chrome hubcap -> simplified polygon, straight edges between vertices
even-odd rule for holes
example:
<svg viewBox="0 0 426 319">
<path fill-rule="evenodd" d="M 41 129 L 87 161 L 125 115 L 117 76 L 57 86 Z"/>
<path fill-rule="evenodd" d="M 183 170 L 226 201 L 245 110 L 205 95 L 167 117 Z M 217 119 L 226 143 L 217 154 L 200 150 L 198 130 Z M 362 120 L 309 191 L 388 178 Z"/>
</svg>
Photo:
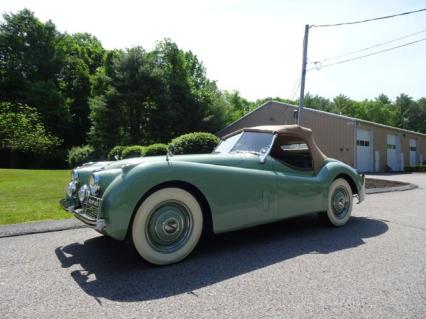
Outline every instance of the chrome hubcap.
<svg viewBox="0 0 426 319">
<path fill-rule="evenodd" d="M 145 232 L 148 242 L 153 249 L 163 253 L 171 253 L 176 251 L 182 247 L 188 240 L 192 231 L 192 216 L 188 208 L 182 203 L 174 201 L 167 201 L 160 204 L 152 210 L 149 216 Z"/>
<path fill-rule="evenodd" d="M 179 225 L 177 220 L 173 218 L 170 218 L 170 219 L 163 223 L 163 231 L 168 234 L 172 234 L 178 231 L 179 231 Z"/>
<path fill-rule="evenodd" d="M 339 187 L 337 188 L 336 188 L 332 196 L 332 204 L 333 212 L 336 217 L 340 219 L 345 217 L 349 210 L 350 203 L 350 199 L 348 191 L 343 187 Z"/>
</svg>

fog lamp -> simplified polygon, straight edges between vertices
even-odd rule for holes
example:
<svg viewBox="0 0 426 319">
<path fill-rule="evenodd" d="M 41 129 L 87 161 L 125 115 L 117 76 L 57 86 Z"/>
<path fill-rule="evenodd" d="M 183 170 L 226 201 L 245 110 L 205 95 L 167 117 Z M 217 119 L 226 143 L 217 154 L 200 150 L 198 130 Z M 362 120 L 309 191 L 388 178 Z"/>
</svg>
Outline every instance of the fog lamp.
<svg viewBox="0 0 426 319">
<path fill-rule="evenodd" d="M 86 201 L 90 194 L 89 191 L 89 187 L 87 185 L 83 185 L 79 190 L 78 193 L 78 197 L 80 202 L 83 203 Z"/>
<path fill-rule="evenodd" d="M 77 189 L 77 186 L 75 182 L 73 181 L 71 181 L 67 186 L 66 190 L 67 196 L 71 198 L 75 193 Z"/>
</svg>

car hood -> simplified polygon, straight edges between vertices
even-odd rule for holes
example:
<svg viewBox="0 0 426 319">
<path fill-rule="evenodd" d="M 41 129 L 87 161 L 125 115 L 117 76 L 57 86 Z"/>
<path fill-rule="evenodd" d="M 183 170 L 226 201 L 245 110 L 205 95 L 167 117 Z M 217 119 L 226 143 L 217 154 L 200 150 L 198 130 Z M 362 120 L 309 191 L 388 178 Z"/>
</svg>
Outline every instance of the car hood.
<svg viewBox="0 0 426 319">
<path fill-rule="evenodd" d="M 167 157 L 170 162 L 190 162 L 226 166 L 250 166 L 250 163 L 258 163 L 258 156 L 250 153 L 227 154 L 217 153 L 212 153 L 210 154 L 176 155 Z M 91 162 L 80 167 L 76 168 L 79 174 L 81 184 L 87 183 L 91 174 L 95 172 L 106 171 L 113 171 L 117 172 L 123 170 L 128 171 L 137 166 L 150 163 L 164 161 L 168 160 L 166 156 L 152 156 L 148 157 L 143 157 L 133 158 L 116 161 Z"/>
<path fill-rule="evenodd" d="M 159 156 L 132 158 L 116 161 L 109 161 L 88 163 L 75 169 L 78 174 L 78 188 L 85 184 L 89 184 L 90 177 L 93 173 L 97 173 L 100 177 L 100 181 L 101 193 L 105 190 L 116 177 L 124 173 L 125 174 L 130 171 L 135 167 L 146 164 L 158 162 L 166 162 L 167 160 L 172 163 L 175 162 L 189 162 L 210 165 L 231 166 L 233 167 L 266 169 L 268 168 L 264 165 L 259 166 L 259 156 L 255 154 L 245 153 L 234 153 L 230 154 L 214 153 L 209 154 L 177 155 L 166 157 L 168 156 Z"/>
<path fill-rule="evenodd" d="M 171 162 L 191 162 L 209 164 L 215 165 L 232 166 L 239 166 L 246 159 L 253 158 L 257 159 L 257 155 L 243 153 L 237 154 L 231 154 L 213 153 L 211 154 L 203 154 L 183 155 L 179 155 L 169 156 L 168 159 Z M 110 162 L 102 162 L 101 161 L 102 165 L 93 164 L 96 165 L 97 170 L 121 168 L 131 166 L 131 167 L 147 163 L 166 161 L 168 157 L 164 156 L 151 156 L 149 157 L 144 157 L 134 158 Z"/>
</svg>

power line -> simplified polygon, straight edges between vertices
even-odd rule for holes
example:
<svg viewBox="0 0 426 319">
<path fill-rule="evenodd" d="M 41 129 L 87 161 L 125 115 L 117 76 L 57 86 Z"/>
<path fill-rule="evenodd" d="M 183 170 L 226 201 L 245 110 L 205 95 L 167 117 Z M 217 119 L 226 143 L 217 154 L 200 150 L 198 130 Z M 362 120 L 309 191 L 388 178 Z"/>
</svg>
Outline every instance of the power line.
<svg viewBox="0 0 426 319">
<path fill-rule="evenodd" d="M 416 13 L 424 11 L 426 11 L 426 7 L 422 9 L 412 11 L 395 14 L 386 16 L 368 19 L 355 21 L 349 22 L 345 22 L 333 24 L 322 24 L 312 25 L 309 27 L 332 27 L 337 26 L 350 25 L 368 22 L 386 19 L 402 16 Z"/>
<path fill-rule="evenodd" d="M 290 91 L 290 95 L 287 97 L 292 100 L 295 96 L 300 85 L 300 77 L 298 78 L 293 82 L 292 87 Z"/>
<path fill-rule="evenodd" d="M 294 88 L 293 93 L 290 99 L 290 100 L 294 100 L 295 97 L 297 93 L 299 88 L 300 88 L 301 83 L 300 78 L 296 81 L 298 81 L 297 87 L 295 87 L 295 90 Z"/>
<path fill-rule="evenodd" d="M 413 33 L 397 38 L 387 41 L 379 43 L 375 45 L 364 48 L 354 51 L 347 52 L 340 55 L 327 58 L 318 61 L 308 62 L 311 64 L 315 64 L 322 63 L 327 61 L 332 60 L 357 53 L 358 53 L 369 50 L 370 49 L 378 47 L 394 42 L 413 36 L 422 33 L 426 32 L 426 29 Z"/>
<path fill-rule="evenodd" d="M 356 60 L 375 55 L 389 51 L 399 48 L 403 47 L 417 43 L 421 42 L 426 40 L 426 38 L 423 38 L 418 40 L 407 43 L 397 46 L 382 50 L 378 51 L 368 54 L 360 56 L 350 59 L 340 61 L 333 63 L 328 64 L 319 66 L 319 69 L 327 67 L 352 61 Z M 316 69 L 318 68 L 315 67 L 307 69 L 308 71 L 311 70 Z"/>
</svg>

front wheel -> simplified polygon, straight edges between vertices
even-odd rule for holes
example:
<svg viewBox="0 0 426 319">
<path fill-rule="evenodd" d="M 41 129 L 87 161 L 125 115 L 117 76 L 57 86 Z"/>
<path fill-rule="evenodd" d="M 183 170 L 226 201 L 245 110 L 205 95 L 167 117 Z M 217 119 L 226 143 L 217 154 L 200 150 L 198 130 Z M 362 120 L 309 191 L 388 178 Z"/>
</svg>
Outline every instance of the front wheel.
<svg viewBox="0 0 426 319">
<path fill-rule="evenodd" d="M 134 246 L 142 258 L 151 263 L 157 265 L 163 265 L 175 263 L 180 261 L 190 254 L 197 244 L 201 235 L 203 226 L 203 217 L 202 210 L 196 198 L 190 193 L 180 188 L 169 187 L 161 189 L 153 193 L 146 198 L 137 210 L 132 227 L 132 238 Z"/>
<path fill-rule="evenodd" d="M 353 197 L 352 190 L 348 182 L 345 179 L 339 178 L 332 182 L 329 189 L 327 211 L 319 214 L 320 219 L 322 219 L 327 224 L 331 226 L 338 227 L 342 226 L 347 223 L 351 216 L 352 209 L 353 203 Z"/>
</svg>

